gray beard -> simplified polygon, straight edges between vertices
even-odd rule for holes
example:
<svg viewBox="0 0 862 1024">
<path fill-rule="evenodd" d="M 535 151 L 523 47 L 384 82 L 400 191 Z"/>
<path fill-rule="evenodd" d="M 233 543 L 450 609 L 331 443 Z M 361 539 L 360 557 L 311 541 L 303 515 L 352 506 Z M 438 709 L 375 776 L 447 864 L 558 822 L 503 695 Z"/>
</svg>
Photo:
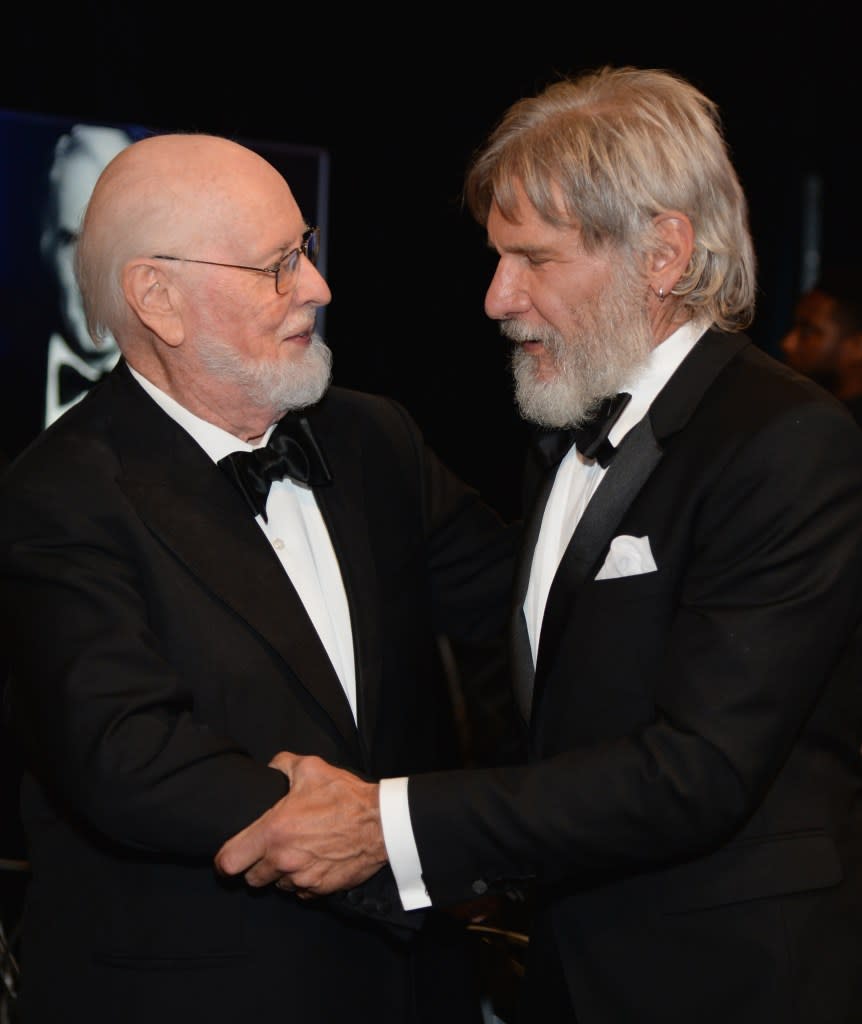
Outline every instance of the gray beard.
<svg viewBox="0 0 862 1024">
<path fill-rule="evenodd" d="M 570 308 L 571 327 L 565 335 L 550 327 L 537 328 L 516 320 L 503 321 L 500 328 L 503 335 L 515 342 L 534 340 L 541 341 L 552 358 L 558 373 L 550 380 L 537 380 L 535 359 L 516 344 L 511 357 L 516 401 L 523 419 L 548 427 L 556 428 L 583 423 L 604 398 L 614 395 L 631 382 L 646 362 L 653 348 L 652 334 L 636 280 L 630 271 L 623 269 L 616 273 L 608 290 L 600 294 L 594 308 Z"/>
<path fill-rule="evenodd" d="M 278 409 L 284 413 L 314 404 L 324 395 L 331 381 L 332 352 L 320 336 L 316 333 L 311 337 L 311 343 L 300 359 L 284 360 L 251 361 L 244 358 L 227 344 L 211 339 L 201 351 L 201 359 L 208 371 L 221 378 L 229 379 L 242 389 L 251 403 L 262 408 Z"/>
</svg>

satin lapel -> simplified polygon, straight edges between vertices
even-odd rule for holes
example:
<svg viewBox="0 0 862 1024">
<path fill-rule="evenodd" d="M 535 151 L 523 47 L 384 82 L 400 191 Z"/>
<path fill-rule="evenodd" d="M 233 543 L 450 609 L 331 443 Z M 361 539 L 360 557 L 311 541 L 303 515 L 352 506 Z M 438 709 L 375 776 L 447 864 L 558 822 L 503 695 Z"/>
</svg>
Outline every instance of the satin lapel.
<svg viewBox="0 0 862 1024">
<path fill-rule="evenodd" d="M 525 721 L 529 722 L 535 671 L 527 626 L 523 606 L 529 581 L 534 550 L 537 542 L 545 507 L 552 488 L 555 475 L 554 471 L 548 471 L 542 480 L 526 525 L 515 574 L 510 632 L 510 645 L 513 685 L 517 703 Z"/>
<path fill-rule="evenodd" d="M 162 412 L 122 367 L 115 374 L 114 437 L 125 469 L 119 484 L 148 526 L 201 583 L 228 605 L 286 661 L 294 675 L 329 715 L 346 740 L 355 748 L 357 731 L 343 688 L 298 594 L 236 490 L 191 437 L 168 416 Z"/>
<path fill-rule="evenodd" d="M 549 593 L 540 636 L 533 704 L 539 699 L 541 687 L 555 658 L 578 589 L 590 572 L 596 570 L 598 560 L 610 542 L 621 519 L 662 458 L 662 441 L 685 425 L 718 373 L 750 341 L 743 335 L 728 335 L 709 330 L 697 343 L 656 398 L 644 419 L 626 435 L 576 529 L 559 566 Z"/>
<path fill-rule="evenodd" d="M 549 593 L 541 629 L 533 701 L 538 702 L 542 679 L 554 658 L 578 588 L 595 565 L 598 558 L 613 536 L 617 526 L 628 508 L 661 459 L 662 451 L 653 433 L 648 415 L 626 435 L 589 503 L 562 558 Z"/>
<path fill-rule="evenodd" d="M 359 731 L 365 751 L 371 750 L 374 724 L 377 720 L 382 668 L 382 643 L 379 630 L 379 586 L 370 539 L 369 516 L 373 514 L 375 496 L 366 494 L 361 443 L 350 423 L 331 411 L 331 402 L 311 416 L 316 436 L 321 443 L 333 474 L 333 485 L 317 489 L 318 503 L 325 521 L 340 565 L 351 617 L 355 665 Z M 375 500 L 387 500 L 386 495 L 378 495 Z"/>
</svg>

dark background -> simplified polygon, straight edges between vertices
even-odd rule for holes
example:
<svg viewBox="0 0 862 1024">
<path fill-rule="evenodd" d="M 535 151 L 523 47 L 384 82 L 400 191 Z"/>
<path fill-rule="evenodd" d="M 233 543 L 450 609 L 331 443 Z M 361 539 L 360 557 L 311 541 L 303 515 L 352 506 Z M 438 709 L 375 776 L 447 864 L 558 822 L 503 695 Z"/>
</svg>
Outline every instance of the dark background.
<svg viewBox="0 0 862 1024">
<path fill-rule="evenodd" d="M 733 158 L 748 196 L 760 268 L 760 308 L 750 335 L 773 353 L 788 321 L 806 265 L 805 209 L 820 215 L 813 253 L 828 261 L 853 255 L 862 224 L 859 178 L 860 69 L 855 31 L 838 5 L 727 4 L 705 8 L 607 6 L 606 13 L 573 8 L 434 7 L 390 12 L 272 4 L 184 5 L 143 9 L 134 5 L 78 3 L 59 13 L 35 6 L 7 14 L 0 82 L 0 108 L 98 121 L 142 123 L 161 130 L 206 130 L 235 137 L 324 147 L 332 157 L 327 276 L 335 296 L 326 314 L 326 336 L 335 353 L 335 382 L 392 394 L 413 411 L 436 450 L 507 515 L 517 513 L 516 476 L 526 432 L 513 405 L 504 344 L 481 307 L 492 269 L 482 233 L 460 208 L 459 191 L 468 157 L 510 102 L 561 75 L 606 63 L 664 67 L 683 74 L 719 103 Z M 820 199 L 806 207 L 806 190 L 819 181 Z"/>
</svg>

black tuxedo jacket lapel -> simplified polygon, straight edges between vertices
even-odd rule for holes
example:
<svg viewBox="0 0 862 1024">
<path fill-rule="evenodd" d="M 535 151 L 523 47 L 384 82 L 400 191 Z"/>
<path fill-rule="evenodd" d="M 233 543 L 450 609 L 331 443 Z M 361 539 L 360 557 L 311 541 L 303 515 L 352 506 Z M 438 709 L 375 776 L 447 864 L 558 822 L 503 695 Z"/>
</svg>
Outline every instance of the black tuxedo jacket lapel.
<svg viewBox="0 0 862 1024">
<path fill-rule="evenodd" d="M 234 486 L 187 433 L 158 407 L 122 366 L 112 375 L 115 392 L 113 432 L 125 472 L 119 483 L 144 521 L 202 583 L 231 607 L 281 655 L 296 677 L 324 709 L 353 749 L 357 740 L 356 728 L 344 690 L 299 596 Z"/>
<path fill-rule="evenodd" d="M 549 593 L 541 630 L 533 697 L 534 708 L 541 694 L 541 688 L 553 662 L 580 586 L 594 577 L 624 515 L 661 460 L 666 439 L 685 425 L 718 373 L 748 341 L 742 336 L 709 331 L 702 337 L 683 361 L 654 401 L 647 415 L 626 435 L 574 532 L 555 576 Z"/>
<path fill-rule="evenodd" d="M 578 589 L 594 568 L 601 553 L 607 548 L 622 517 L 662 457 L 662 450 L 655 437 L 648 414 L 624 438 L 573 534 L 556 573 L 549 593 L 541 628 L 533 700 L 535 705 L 540 698 L 542 683 L 554 658 Z"/>
<path fill-rule="evenodd" d="M 380 696 L 380 682 L 382 670 L 382 640 L 379 627 L 379 584 L 370 542 L 369 516 L 374 514 L 374 501 L 386 501 L 386 495 L 368 494 L 362 467 L 364 463 L 360 441 L 348 418 L 324 399 L 322 404 L 309 413 L 309 418 L 332 471 L 333 484 L 316 490 L 316 496 L 339 563 L 351 616 L 356 678 L 357 714 L 360 735 L 366 751 L 371 749 Z"/>
</svg>

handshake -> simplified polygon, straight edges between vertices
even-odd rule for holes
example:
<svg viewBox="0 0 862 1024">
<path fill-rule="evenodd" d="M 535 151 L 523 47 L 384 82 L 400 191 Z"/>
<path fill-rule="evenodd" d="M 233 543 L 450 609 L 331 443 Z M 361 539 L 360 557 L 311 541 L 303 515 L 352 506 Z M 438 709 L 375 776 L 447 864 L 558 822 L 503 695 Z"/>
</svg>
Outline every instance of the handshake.
<svg viewBox="0 0 862 1024">
<path fill-rule="evenodd" d="M 262 887 L 273 883 L 280 889 L 293 892 L 302 900 L 351 889 L 367 880 L 388 862 L 380 817 L 378 787 L 315 756 L 301 756 L 281 751 L 269 764 L 289 777 L 290 791 L 254 822 L 223 844 L 215 858 L 216 869 L 225 877 L 243 874 L 248 886 Z"/>
</svg>

